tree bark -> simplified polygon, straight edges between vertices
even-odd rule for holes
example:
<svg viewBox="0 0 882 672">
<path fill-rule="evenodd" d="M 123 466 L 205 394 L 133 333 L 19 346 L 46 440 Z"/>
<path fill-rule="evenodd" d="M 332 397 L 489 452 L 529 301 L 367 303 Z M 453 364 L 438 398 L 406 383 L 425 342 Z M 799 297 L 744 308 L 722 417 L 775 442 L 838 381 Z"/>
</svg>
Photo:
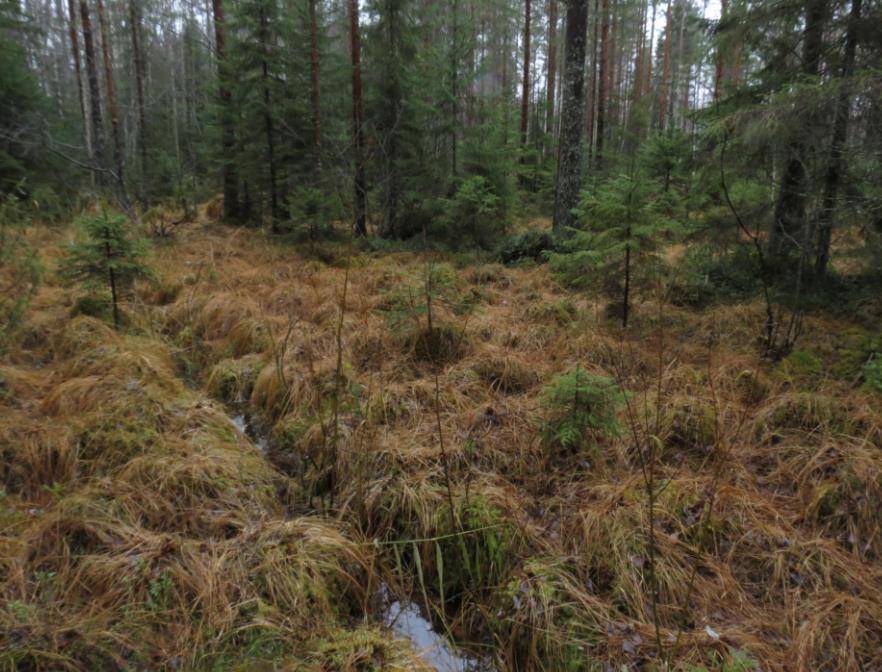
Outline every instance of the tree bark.
<svg viewBox="0 0 882 672">
<path fill-rule="evenodd" d="M 69 34 L 75 69 L 75 73 L 79 104 L 83 125 L 83 138 L 90 161 L 94 160 L 92 147 L 90 126 L 86 111 L 86 104 L 82 79 L 82 71 L 77 26 L 77 14 L 75 4 L 75 0 L 68 0 L 69 22 Z"/>
<path fill-rule="evenodd" d="M 548 42 L 546 102 L 546 114 L 545 133 L 553 136 L 554 129 L 555 107 L 555 96 L 557 69 L 557 29 L 558 15 L 557 0 L 548 0 Z"/>
<path fill-rule="evenodd" d="M 80 12 L 82 24 L 87 77 L 89 93 L 91 115 L 91 129 L 94 152 L 93 162 L 95 177 L 98 182 L 103 182 L 101 169 L 105 167 L 104 159 L 103 124 L 101 111 L 99 79 L 97 71 L 97 61 L 94 44 L 91 20 L 88 4 L 86 0 L 80 0 Z"/>
<path fill-rule="evenodd" d="M 587 31 L 587 0 L 570 0 L 567 5 L 565 44 L 565 69 L 562 83 L 563 93 L 558 174 L 553 228 L 556 234 L 575 224 L 575 217 L 572 211 L 578 204 L 582 173 L 582 133 L 584 125 L 584 73 Z"/>
<path fill-rule="evenodd" d="M 263 88 L 264 110 L 264 123 L 267 148 L 267 156 L 269 176 L 270 207 L 272 222 L 271 226 L 274 233 L 277 233 L 277 224 L 280 217 L 280 213 L 277 190 L 277 171 L 275 155 L 274 126 L 271 105 L 270 83 L 268 62 L 269 40 L 268 20 L 262 4 L 259 10 L 259 38 L 261 45 L 261 68 Z"/>
<path fill-rule="evenodd" d="M 719 38 L 719 31 L 716 55 L 714 86 L 713 99 L 715 101 L 719 100 L 722 92 L 722 87 L 725 65 L 724 50 Z M 725 21 L 728 7 L 728 0 L 721 0 L 721 17 L 720 22 Z"/>
<path fill-rule="evenodd" d="M 359 0 L 349 0 L 350 28 L 350 44 L 352 72 L 352 99 L 354 167 L 355 205 L 355 234 L 359 236 L 367 236 L 366 215 L 366 186 L 364 160 L 363 115 L 360 45 L 359 12 Z"/>
<path fill-rule="evenodd" d="M 226 25 L 222 0 L 212 0 L 212 7 L 214 20 L 216 56 L 218 63 L 219 96 L 221 107 L 221 113 L 223 164 L 222 172 L 224 203 L 224 218 L 231 221 L 239 220 L 240 215 L 238 185 L 238 177 L 235 164 L 235 151 L 236 145 L 234 125 L 232 119 L 232 98 L 228 83 L 229 76 L 227 70 L 225 44 L 225 37 Z"/>
<path fill-rule="evenodd" d="M 666 117 L 668 105 L 670 69 L 672 26 L 673 21 L 671 0 L 668 0 L 666 14 L 665 38 L 664 39 L 661 78 L 659 88 L 659 130 L 664 131 L 666 127 Z"/>
<path fill-rule="evenodd" d="M 610 52 L 609 36 L 610 32 L 609 0 L 602 0 L 601 11 L 601 29 L 598 94 L 596 116 L 595 164 L 598 168 L 602 165 L 603 157 L 606 116 L 610 87 L 610 70 L 609 66 Z"/>
<path fill-rule="evenodd" d="M 790 252 L 804 247 L 806 241 L 806 193 L 808 177 L 806 169 L 806 147 L 800 130 L 788 146 L 788 154 L 775 209 L 772 231 L 769 242 L 769 255 L 774 267 L 780 267 L 782 261 Z M 826 12 L 826 0 L 807 0 L 805 11 L 804 46 L 803 51 L 803 74 L 809 77 L 816 77 L 819 72 L 823 43 L 823 25 Z M 807 250 L 802 249 L 802 256 Z"/>
<path fill-rule="evenodd" d="M 833 217 L 844 165 L 844 149 L 848 132 L 849 110 L 851 103 L 851 89 L 849 79 L 853 74 L 858 37 L 862 0 L 852 0 L 846 36 L 844 60 L 842 68 L 842 82 L 834 117 L 830 155 L 825 177 L 825 185 L 818 227 L 818 238 L 815 265 L 816 276 L 821 277 L 826 275 L 829 262 Z"/>
<path fill-rule="evenodd" d="M 313 142 L 315 154 L 315 165 L 317 174 L 321 174 L 322 164 L 321 150 L 322 144 L 322 133 L 321 118 L 319 68 L 318 27 L 316 4 L 316 0 L 309 0 L 310 31 L 311 49 L 311 99 L 314 137 Z"/>
<path fill-rule="evenodd" d="M 139 191 L 143 203 L 147 206 L 149 195 L 148 181 L 147 140 L 147 130 L 144 97 L 144 64 L 141 37 L 141 23 L 140 0 L 129 0 L 129 14 L 135 78 L 135 89 L 137 105 L 138 144 L 141 168 L 141 177 Z"/>
<path fill-rule="evenodd" d="M 530 90 L 530 60 L 531 38 L 531 0 L 525 0 L 524 50 L 523 61 L 523 81 L 521 110 L 520 133 L 521 147 L 525 146 L 527 141 L 529 102 Z"/>
<path fill-rule="evenodd" d="M 111 124 L 111 129 L 114 148 L 114 157 L 118 183 L 122 186 L 124 182 L 124 156 L 119 125 L 119 118 L 114 83 L 112 58 L 103 0 L 97 0 L 97 7 L 101 36 L 104 65 L 107 101 Z"/>
</svg>

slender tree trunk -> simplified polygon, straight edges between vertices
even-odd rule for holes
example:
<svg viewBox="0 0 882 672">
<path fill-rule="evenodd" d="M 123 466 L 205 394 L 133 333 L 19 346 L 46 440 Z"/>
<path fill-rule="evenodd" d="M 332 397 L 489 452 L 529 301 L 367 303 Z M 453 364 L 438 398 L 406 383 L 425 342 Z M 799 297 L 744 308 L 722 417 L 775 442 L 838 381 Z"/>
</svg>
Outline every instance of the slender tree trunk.
<svg viewBox="0 0 882 672">
<path fill-rule="evenodd" d="M 82 76 L 82 70 L 78 36 L 77 25 L 77 16 L 75 0 L 68 0 L 70 45 L 72 50 L 75 69 L 75 74 L 80 110 L 83 123 L 83 138 L 90 161 L 94 161 L 93 151 L 92 147 L 90 126 L 86 111 L 86 102 L 83 85 Z"/>
<path fill-rule="evenodd" d="M 457 174 L 457 133 L 459 113 L 459 99 L 458 82 L 459 78 L 458 57 L 458 35 L 459 27 L 458 23 L 459 5 L 458 0 L 452 0 L 451 7 L 451 20 L 452 34 L 450 56 L 451 100 L 450 136 L 451 150 L 451 173 L 454 178 Z"/>
<path fill-rule="evenodd" d="M 144 65 L 141 35 L 141 21 L 140 0 L 129 0 L 129 14 L 135 78 L 135 89 L 137 105 L 138 143 L 141 168 L 141 178 L 139 190 L 142 202 L 147 206 L 150 192 L 148 185 L 147 130 L 144 97 Z"/>
<path fill-rule="evenodd" d="M 659 88 L 659 130 L 664 131 L 666 127 L 666 117 L 668 106 L 671 50 L 672 28 L 673 17 L 671 0 L 668 0 L 666 14 L 665 38 L 664 39 L 661 78 Z"/>
<path fill-rule="evenodd" d="M 600 8 L 599 0 L 595 0 L 594 5 L 593 34 L 592 44 L 591 73 L 588 94 L 586 127 L 587 133 L 588 164 L 590 169 L 594 163 L 596 148 L 596 125 L 597 117 L 596 113 L 599 96 L 598 86 L 599 52 Z"/>
<path fill-rule="evenodd" d="M 350 39 L 352 74 L 353 142 L 355 173 L 354 177 L 355 193 L 355 233 L 358 237 L 367 235 L 366 216 L 366 184 L 364 162 L 363 117 L 360 45 L 359 12 L 359 0 L 349 0 L 350 30 Z"/>
<path fill-rule="evenodd" d="M 852 0 L 846 36 L 844 60 L 842 68 L 842 85 L 837 102 L 833 125 L 830 155 L 826 172 L 824 192 L 819 220 L 818 237 L 815 266 L 816 276 L 821 277 L 826 275 L 829 262 L 831 237 L 834 212 L 845 159 L 844 149 L 848 132 L 849 110 L 851 103 L 850 78 L 853 74 L 858 38 L 862 0 Z"/>
<path fill-rule="evenodd" d="M 557 0 L 548 0 L 548 42 L 547 49 L 548 53 L 547 60 L 546 112 L 545 133 L 553 136 L 554 129 L 555 107 L 555 96 L 557 69 L 557 31 L 558 15 Z"/>
<path fill-rule="evenodd" d="M 797 137 L 790 142 L 788 148 L 788 155 L 775 209 L 773 227 L 769 242 L 769 255 L 774 268 L 778 268 L 789 252 L 801 248 L 806 241 L 806 194 L 808 178 L 806 167 L 806 147 L 801 133 L 797 133 Z M 803 74 L 812 77 L 818 76 L 823 45 L 823 27 L 826 10 L 826 0 L 807 0 L 805 11 L 804 45 L 803 54 Z M 800 257 L 805 256 L 804 248 Z"/>
<path fill-rule="evenodd" d="M 111 124 L 111 129 L 114 148 L 114 156 L 117 179 L 121 187 L 124 183 L 124 155 L 119 124 L 119 117 L 114 84 L 112 57 L 103 0 L 97 0 L 97 7 L 101 36 L 104 65 L 107 101 Z"/>
<path fill-rule="evenodd" d="M 80 11 L 82 24 L 87 77 L 89 92 L 91 116 L 91 129 L 94 151 L 95 176 L 97 181 L 102 182 L 103 176 L 99 169 L 105 168 L 103 134 L 103 124 L 101 112 L 99 79 L 97 69 L 97 60 L 94 45 L 91 19 L 88 5 L 86 0 L 80 0 Z"/>
<path fill-rule="evenodd" d="M 259 38 L 261 45 L 261 66 L 263 89 L 264 115 L 264 121 L 267 149 L 267 156 L 269 176 L 270 207 L 273 233 L 277 232 L 278 221 L 281 217 L 279 206 L 277 190 L 277 168 L 275 158 L 275 150 L 274 127 L 271 105 L 271 98 L 268 59 L 268 54 L 270 47 L 270 40 L 268 26 L 268 20 L 262 4 L 259 10 Z"/>
<path fill-rule="evenodd" d="M 554 231 L 560 234 L 566 227 L 574 226 L 575 218 L 572 211 L 578 204 L 582 175 L 582 140 L 584 124 L 584 68 L 586 51 L 588 0 L 570 0 L 567 5 L 565 44 L 565 67 L 562 85 L 564 97 L 562 102 L 559 160 L 554 220 Z"/>
<path fill-rule="evenodd" d="M 610 85 L 610 48 L 609 39 L 610 29 L 609 0 L 602 0 L 601 13 L 601 33 L 600 48 L 599 81 L 596 117 L 595 164 L 597 168 L 601 167 L 603 159 L 605 127 Z"/>
<path fill-rule="evenodd" d="M 399 71 L 400 57 L 402 9 L 399 0 L 385 0 L 386 47 L 389 56 L 386 62 L 390 67 L 384 78 L 388 95 L 385 107 L 386 145 L 385 208 L 383 225 L 381 234 L 384 238 L 398 236 L 400 231 L 399 220 L 399 202 L 401 191 L 401 177 L 399 163 L 399 148 L 400 140 L 398 127 L 401 120 L 403 97 Z"/>
<path fill-rule="evenodd" d="M 529 95 L 530 93 L 530 60 L 531 38 L 531 0 L 525 0 L 524 50 L 523 61 L 523 80 L 520 131 L 522 147 L 526 145 L 528 128 Z"/>
<path fill-rule="evenodd" d="M 309 0 L 310 31 L 311 49 L 311 98 L 313 122 L 315 161 L 316 172 L 320 175 L 322 168 L 322 159 L 321 155 L 322 137 L 319 70 L 320 71 L 318 40 L 318 28 L 316 0 Z"/>
<path fill-rule="evenodd" d="M 718 42 L 716 52 L 715 72 L 713 97 L 714 101 L 719 100 L 722 92 L 722 86 L 725 67 L 724 49 L 718 36 Z M 721 0 L 721 22 L 725 21 L 728 8 L 728 0 Z"/>
<path fill-rule="evenodd" d="M 216 56 L 218 63 L 219 97 L 221 105 L 222 130 L 224 215 L 226 220 L 235 221 L 240 217 L 238 185 L 238 178 L 235 162 L 235 153 L 236 147 L 235 128 L 233 123 L 232 96 L 228 85 L 229 75 L 227 71 L 225 41 L 226 24 L 222 0 L 212 0 L 212 7 L 214 20 Z"/>
</svg>

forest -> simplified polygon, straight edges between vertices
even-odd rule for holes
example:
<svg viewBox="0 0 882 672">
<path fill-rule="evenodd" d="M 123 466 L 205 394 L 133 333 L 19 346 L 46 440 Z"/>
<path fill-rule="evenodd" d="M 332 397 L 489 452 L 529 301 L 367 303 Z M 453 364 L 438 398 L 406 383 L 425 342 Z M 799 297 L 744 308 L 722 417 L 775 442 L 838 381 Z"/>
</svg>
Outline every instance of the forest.
<svg viewBox="0 0 882 672">
<path fill-rule="evenodd" d="M 882 672 L 882 3 L 878 0 L 0 0 L 0 672 L 185 671 L 691 672 Z"/>
</svg>

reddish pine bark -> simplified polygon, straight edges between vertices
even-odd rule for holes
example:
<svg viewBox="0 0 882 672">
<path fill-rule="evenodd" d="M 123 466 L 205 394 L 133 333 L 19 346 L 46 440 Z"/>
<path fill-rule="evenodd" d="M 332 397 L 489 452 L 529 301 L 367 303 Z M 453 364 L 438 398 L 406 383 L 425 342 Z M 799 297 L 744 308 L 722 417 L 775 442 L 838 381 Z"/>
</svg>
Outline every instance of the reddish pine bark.
<svg viewBox="0 0 882 672">
<path fill-rule="evenodd" d="M 107 100 L 111 124 L 111 130 L 114 148 L 114 156 L 118 183 L 123 184 L 124 157 L 119 126 L 119 118 L 115 92 L 112 59 L 103 0 L 97 0 L 97 6 L 102 43 Z"/>
</svg>

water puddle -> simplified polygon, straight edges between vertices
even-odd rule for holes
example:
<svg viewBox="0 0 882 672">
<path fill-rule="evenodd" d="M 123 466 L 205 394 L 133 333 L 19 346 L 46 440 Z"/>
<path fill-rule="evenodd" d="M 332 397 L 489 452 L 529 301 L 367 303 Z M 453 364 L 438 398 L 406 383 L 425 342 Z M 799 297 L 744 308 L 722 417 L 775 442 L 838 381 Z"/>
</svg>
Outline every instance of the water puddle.
<svg viewBox="0 0 882 672">
<path fill-rule="evenodd" d="M 268 448 L 267 438 L 250 425 L 244 413 L 233 416 L 229 416 L 234 425 L 246 436 L 247 436 L 262 453 L 266 455 Z"/>
<path fill-rule="evenodd" d="M 384 613 L 385 624 L 390 628 L 397 639 L 409 640 L 422 659 L 439 672 L 482 672 L 489 669 L 484 662 L 452 645 L 445 636 L 435 631 L 432 624 L 423 616 L 417 604 L 403 604 L 395 599 L 389 603 Z"/>
</svg>

